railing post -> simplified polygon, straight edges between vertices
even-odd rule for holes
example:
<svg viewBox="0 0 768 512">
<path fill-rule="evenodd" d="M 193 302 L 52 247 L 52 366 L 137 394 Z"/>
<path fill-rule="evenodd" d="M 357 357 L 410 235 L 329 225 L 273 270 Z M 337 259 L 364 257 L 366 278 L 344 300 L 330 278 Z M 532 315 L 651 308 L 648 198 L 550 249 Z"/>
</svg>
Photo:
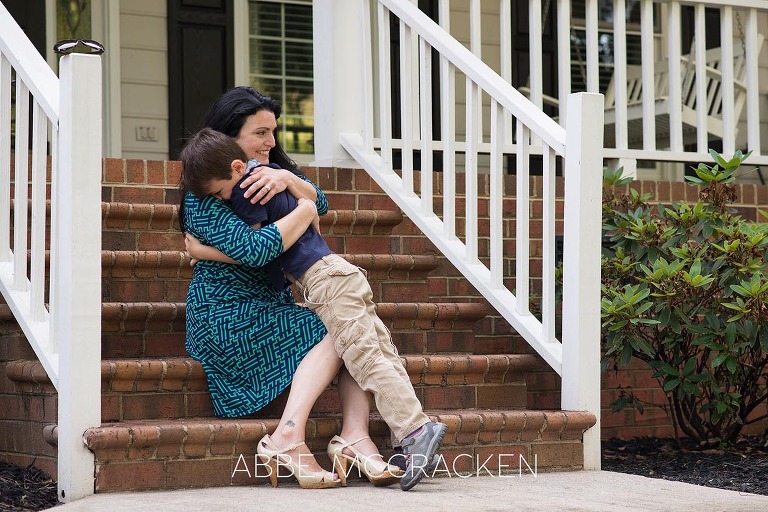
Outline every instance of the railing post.
<svg viewBox="0 0 768 512">
<path fill-rule="evenodd" d="M 72 501 L 94 493 L 94 456 L 84 445 L 83 434 L 87 429 L 101 425 L 101 223 L 102 91 L 101 57 L 94 55 L 72 54 L 60 59 L 61 107 L 59 125 L 58 171 L 54 173 L 52 188 L 51 281 L 51 340 L 59 349 L 58 425 L 58 495 L 60 501 Z"/>
<path fill-rule="evenodd" d="M 372 123 L 365 116 L 370 115 L 364 107 L 365 86 L 362 51 L 370 46 L 363 42 L 361 19 L 363 8 L 361 0 L 313 0 L 314 98 L 314 125 L 315 166 L 361 167 L 339 144 L 339 132 L 363 134 L 364 123 Z"/>
<path fill-rule="evenodd" d="M 600 272 L 602 189 L 603 106 L 604 100 L 602 94 L 576 93 L 569 96 L 566 128 L 565 177 L 564 245 L 562 344 L 563 349 L 561 406 L 563 410 L 590 411 L 596 416 L 596 424 L 584 433 L 584 469 L 600 470 Z"/>
</svg>

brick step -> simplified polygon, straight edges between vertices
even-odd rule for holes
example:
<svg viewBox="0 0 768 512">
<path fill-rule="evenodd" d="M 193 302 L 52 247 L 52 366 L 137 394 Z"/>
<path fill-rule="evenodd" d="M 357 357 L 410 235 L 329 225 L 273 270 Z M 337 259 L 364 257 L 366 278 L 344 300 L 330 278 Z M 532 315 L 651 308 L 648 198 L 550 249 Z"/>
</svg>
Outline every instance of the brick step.
<svg viewBox="0 0 768 512">
<path fill-rule="evenodd" d="M 103 202 L 102 207 L 103 227 L 102 244 L 105 249 L 129 251 L 136 250 L 155 250 L 160 247 L 167 249 L 183 250 L 184 246 L 178 225 L 178 206 L 166 204 L 137 204 L 113 202 Z M 378 242 L 380 252 L 391 253 L 388 240 L 381 236 L 390 234 L 393 228 L 403 221 L 403 214 L 398 210 L 332 210 L 320 218 L 321 231 L 333 250 L 337 252 L 344 252 L 344 236 L 372 237 L 371 242 Z"/>
<path fill-rule="evenodd" d="M 103 307 L 102 324 L 102 353 L 104 358 L 187 356 L 184 346 L 186 310 L 185 303 L 162 303 L 105 303 Z M 471 352 L 474 342 L 473 325 L 490 311 L 486 303 L 378 303 L 377 310 L 379 316 L 391 331 L 393 340 L 402 353 L 452 352 Z"/>
<path fill-rule="evenodd" d="M 167 249 L 183 250 L 184 246 L 178 222 L 178 204 L 148 203 L 102 202 L 102 245 L 104 249 L 129 251 L 154 250 L 160 247 Z M 320 218 L 321 231 L 329 245 L 336 252 L 346 252 L 347 242 L 345 238 L 351 236 L 360 237 L 364 244 L 352 242 L 356 250 L 365 247 L 377 247 L 376 252 L 391 253 L 390 241 L 381 235 L 390 235 L 395 227 L 403 222 L 404 217 L 401 211 L 396 208 L 376 210 L 355 209 L 345 210 L 330 210 Z M 47 218 L 50 219 L 50 201 L 47 201 Z M 11 200 L 11 211 L 15 203 Z M 349 252 L 368 252 L 357 250 Z"/>
<path fill-rule="evenodd" d="M 147 490 L 254 484 L 268 485 L 263 466 L 257 469 L 255 462 L 256 445 L 259 439 L 276 428 L 277 420 L 200 418 L 193 420 L 176 420 L 142 421 L 107 424 L 86 431 L 83 440 L 96 457 L 96 492 Z M 480 468 L 480 475 L 499 470 L 500 464 L 517 475 L 518 469 L 525 474 L 532 472 L 581 469 L 583 464 L 582 433 L 595 423 L 594 415 L 582 412 L 512 410 L 431 410 L 427 413 L 434 419 L 445 422 L 449 427 L 441 450 L 441 469 L 450 471 L 451 476 L 474 474 Z M 334 417 L 312 416 L 307 429 L 307 443 L 323 467 L 331 467 L 324 449 L 331 437 L 340 431 L 341 419 Z M 385 457 L 391 456 L 389 431 L 377 416 L 371 420 L 371 435 Z M 52 445 L 56 443 L 56 426 L 46 429 L 46 438 Z M 295 480 L 286 477 L 285 482 L 295 486 Z"/>
<path fill-rule="evenodd" d="M 189 259 L 183 251 L 106 251 L 102 252 L 102 300 L 107 301 L 184 301 L 192 274 Z M 438 257 L 429 255 L 366 254 L 340 254 L 348 261 L 366 270 L 376 301 L 427 301 L 431 290 L 425 284 L 428 274 L 440 266 Z"/>
<path fill-rule="evenodd" d="M 190 358 L 167 358 L 163 359 L 106 360 L 101 363 L 102 385 L 102 422 L 203 417 L 214 415 L 204 371 L 200 363 Z M 456 354 L 452 355 L 404 355 L 402 359 L 418 397 L 426 409 L 457 409 L 474 408 L 497 409 L 524 409 L 527 405 L 525 376 L 529 373 L 541 368 L 541 359 L 532 355 L 503 355 L 485 356 Z M 6 374 L 21 393 L 50 394 L 55 391 L 42 365 L 36 360 L 20 360 L 7 363 Z M 336 387 L 331 385 L 321 396 L 313 409 L 314 415 L 336 414 L 340 409 Z M 287 397 L 285 393 L 252 418 L 278 418 L 284 408 Z"/>
<path fill-rule="evenodd" d="M 131 358 L 186 357 L 187 353 L 184 346 L 186 313 L 186 305 L 182 302 L 139 302 L 121 303 L 107 302 L 102 305 L 102 358 Z M 490 307 L 487 303 L 378 303 L 377 312 L 392 334 L 392 339 L 402 354 L 447 353 L 472 353 L 474 343 L 474 324 L 488 314 Z M 11 328 L 21 332 L 8 306 L 0 303 L 0 323 L 6 323 Z"/>
</svg>

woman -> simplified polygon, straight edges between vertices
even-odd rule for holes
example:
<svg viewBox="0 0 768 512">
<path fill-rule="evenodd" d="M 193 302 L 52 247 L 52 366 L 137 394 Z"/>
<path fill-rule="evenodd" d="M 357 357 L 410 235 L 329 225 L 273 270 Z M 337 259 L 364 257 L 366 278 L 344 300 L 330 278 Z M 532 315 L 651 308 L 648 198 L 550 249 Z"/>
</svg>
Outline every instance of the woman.
<svg viewBox="0 0 768 512">
<path fill-rule="evenodd" d="M 310 181 L 301 175 L 275 139 L 276 121 L 280 114 L 279 104 L 248 87 L 238 87 L 223 94 L 210 108 L 205 121 L 206 126 L 233 137 L 249 157 L 264 163 L 278 163 L 283 169 L 263 167 L 246 182 L 251 200 L 266 202 L 276 193 L 287 190 L 299 200 L 301 207 L 269 226 L 255 231 L 237 218 L 226 203 L 212 197 L 198 198 L 186 192 L 182 178 L 182 228 L 187 234 L 215 247 L 241 264 L 235 265 L 211 261 L 197 261 L 187 297 L 187 351 L 200 361 L 207 375 L 216 415 L 232 417 L 253 413 L 272 401 L 290 384 L 291 388 L 285 409 L 275 432 L 259 442 L 258 453 L 270 458 L 270 464 L 301 461 L 301 469 L 294 463 L 294 472 L 302 487 L 334 487 L 343 479 L 322 470 L 304 443 L 306 423 L 312 406 L 337 373 L 343 421 L 342 433 L 332 441 L 341 456 L 357 457 L 370 480 L 378 484 L 395 483 L 398 470 L 384 463 L 368 434 L 369 398 L 344 368 L 324 325 L 312 312 L 295 304 L 289 290 L 275 291 L 262 267 L 294 243 L 316 217 L 327 212 L 326 196 Z"/>
</svg>

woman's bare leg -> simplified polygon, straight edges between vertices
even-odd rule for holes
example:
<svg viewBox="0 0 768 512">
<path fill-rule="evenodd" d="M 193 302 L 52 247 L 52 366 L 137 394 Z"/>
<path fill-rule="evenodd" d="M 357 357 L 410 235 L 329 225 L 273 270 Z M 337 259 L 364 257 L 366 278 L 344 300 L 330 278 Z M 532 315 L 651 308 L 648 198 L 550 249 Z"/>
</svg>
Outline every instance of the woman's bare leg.
<svg viewBox="0 0 768 512">
<path fill-rule="evenodd" d="M 339 373 L 338 383 L 339 393 L 342 410 L 342 430 L 339 436 L 348 442 L 353 442 L 369 435 L 370 398 L 369 393 L 363 390 L 347 370 L 346 367 L 342 367 Z M 355 443 L 354 448 L 367 456 L 378 454 L 378 449 L 372 440 L 368 439 Z M 343 453 L 353 456 L 354 454 L 349 449 L 345 449 Z"/>
<path fill-rule="evenodd" d="M 311 349 L 300 363 L 293 377 L 287 402 L 278 426 L 271 437 L 277 448 L 283 448 L 295 443 L 304 441 L 308 417 L 313 406 L 320 395 L 327 387 L 338 372 L 343 363 L 335 349 L 333 339 L 328 335 Z M 304 445 L 287 453 L 292 456 L 297 463 L 301 454 L 301 464 L 309 471 L 318 471 L 322 469 L 313 458 L 309 449 Z"/>
</svg>

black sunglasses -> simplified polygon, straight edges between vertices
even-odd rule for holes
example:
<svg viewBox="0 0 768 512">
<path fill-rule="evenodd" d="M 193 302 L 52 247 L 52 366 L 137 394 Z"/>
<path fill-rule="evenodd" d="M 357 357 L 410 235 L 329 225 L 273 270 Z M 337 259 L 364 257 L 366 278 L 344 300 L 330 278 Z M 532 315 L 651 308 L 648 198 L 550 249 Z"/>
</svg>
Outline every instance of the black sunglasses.
<svg viewBox="0 0 768 512">
<path fill-rule="evenodd" d="M 72 53 L 78 45 L 84 46 L 88 51 L 84 53 L 97 54 L 103 54 L 105 50 L 104 46 L 100 43 L 96 41 L 88 39 L 67 39 L 56 42 L 53 48 L 55 53 L 64 55 Z"/>
</svg>

